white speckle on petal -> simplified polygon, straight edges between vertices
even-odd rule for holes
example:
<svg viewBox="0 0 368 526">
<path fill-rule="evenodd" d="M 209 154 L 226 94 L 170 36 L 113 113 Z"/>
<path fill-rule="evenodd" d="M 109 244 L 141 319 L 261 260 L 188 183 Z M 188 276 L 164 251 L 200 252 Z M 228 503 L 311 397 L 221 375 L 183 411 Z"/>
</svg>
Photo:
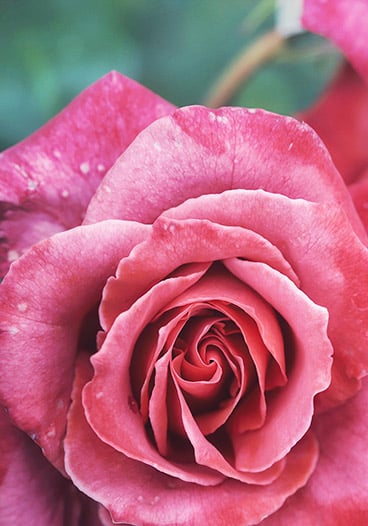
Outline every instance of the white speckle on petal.
<svg viewBox="0 0 368 526">
<path fill-rule="evenodd" d="M 216 116 L 213 112 L 209 112 L 209 117 L 210 121 L 214 122 L 216 120 Z"/>
<path fill-rule="evenodd" d="M 20 254 L 15 250 L 9 250 L 7 254 L 7 260 L 10 262 L 12 262 L 16 260 L 20 257 Z"/>
<path fill-rule="evenodd" d="M 62 158 L 61 157 L 61 152 L 59 150 L 55 149 L 53 152 L 54 157 L 58 159 Z"/>
<path fill-rule="evenodd" d="M 247 111 L 252 114 L 255 114 L 257 111 L 257 109 L 255 108 L 248 108 Z"/>
<path fill-rule="evenodd" d="M 101 391 L 99 392 L 97 392 L 95 396 L 97 400 L 98 399 L 99 399 L 103 397 L 103 392 Z"/>
<path fill-rule="evenodd" d="M 90 166 L 88 162 L 84 162 L 80 164 L 80 171 L 84 174 L 88 174 L 90 170 Z"/>
<path fill-rule="evenodd" d="M 19 329 L 18 328 L 14 326 L 10 326 L 9 328 L 9 332 L 11 335 L 15 335 L 19 333 Z"/>
<path fill-rule="evenodd" d="M 61 196 L 64 198 L 68 198 L 69 196 L 70 195 L 68 190 L 64 189 L 61 193 Z"/>
<path fill-rule="evenodd" d="M 288 147 L 288 151 L 290 151 L 293 147 L 294 143 L 292 142 L 291 142 Z"/>
<path fill-rule="evenodd" d="M 161 152 L 162 149 L 160 144 L 156 142 L 155 141 L 153 145 L 155 149 L 156 150 L 160 152 Z"/>
<path fill-rule="evenodd" d="M 56 436 L 56 431 L 54 426 L 52 426 L 49 431 L 48 431 L 46 435 L 48 438 L 52 438 Z"/>
<path fill-rule="evenodd" d="M 167 231 L 172 234 L 173 234 L 176 229 L 176 225 L 173 223 L 163 223 L 162 225 L 162 229 L 165 231 Z"/>
<path fill-rule="evenodd" d="M 218 115 L 216 118 L 217 122 L 221 123 L 222 124 L 228 124 L 228 122 L 229 122 L 227 117 L 226 116 L 222 116 Z"/>
<path fill-rule="evenodd" d="M 23 167 L 16 164 L 15 163 L 14 168 L 20 175 L 26 179 L 28 179 L 28 174 Z"/>
<path fill-rule="evenodd" d="M 106 185 L 102 188 L 104 188 L 105 192 L 110 194 L 112 191 L 110 187 L 111 186 Z"/>
<path fill-rule="evenodd" d="M 36 189 L 38 185 L 38 183 L 37 182 L 32 180 L 28 180 L 27 185 L 28 189 L 32 191 Z"/>
<path fill-rule="evenodd" d="M 101 163 L 100 162 L 97 166 L 97 170 L 100 172 L 106 171 L 105 170 L 105 166 Z"/>
<path fill-rule="evenodd" d="M 25 312 L 28 308 L 28 307 L 27 303 L 22 302 L 17 305 L 18 310 L 21 312 Z"/>
<path fill-rule="evenodd" d="M 167 481 L 167 483 L 166 484 L 168 488 L 173 489 L 178 488 L 180 484 L 180 483 L 177 479 L 171 478 Z"/>
</svg>

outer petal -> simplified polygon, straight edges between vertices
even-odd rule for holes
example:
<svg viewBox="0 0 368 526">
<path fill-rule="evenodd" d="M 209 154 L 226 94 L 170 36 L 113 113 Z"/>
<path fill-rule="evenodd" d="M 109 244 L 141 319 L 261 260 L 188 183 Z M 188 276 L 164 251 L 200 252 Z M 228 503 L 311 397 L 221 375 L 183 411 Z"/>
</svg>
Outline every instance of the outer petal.
<svg viewBox="0 0 368 526">
<path fill-rule="evenodd" d="M 367 46 L 368 16 L 368 4 L 366 0 L 304 0 L 302 22 L 305 28 L 325 36 L 335 42 L 346 55 L 352 63 L 365 78 L 368 79 L 368 50 Z"/>
<path fill-rule="evenodd" d="M 367 417 L 368 411 L 368 383 L 365 379 L 362 390 L 352 399 L 343 406 L 335 409 L 316 418 L 313 428 L 317 434 L 320 447 L 320 457 L 315 472 L 306 486 L 287 501 L 279 512 L 262 522 L 262 526 L 311 526 L 320 525 L 327 526 L 366 525 L 368 518 L 368 464 L 367 445 L 368 423 Z"/>
<path fill-rule="evenodd" d="M 337 77 L 318 102 L 311 108 L 298 116 L 305 121 L 320 135 L 326 145 L 336 166 L 347 184 L 357 179 L 364 169 L 368 167 L 368 86 L 347 63 L 341 70 Z"/>
<path fill-rule="evenodd" d="M 129 222 L 110 221 L 87 227 L 79 227 L 64 233 L 58 234 L 36 245 L 14 264 L 1 285 L 0 316 L 0 368 L 2 372 L 0 382 L 0 397 L 18 426 L 29 434 L 43 447 L 48 458 L 60 466 L 61 442 L 65 432 L 65 421 L 69 403 L 80 327 L 85 317 L 98 302 L 107 277 L 113 274 L 120 258 L 127 255 L 135 244 L 145 238 L 149 227 Z"/>
<path fill-rule="evenodd" d="M 42 231 L 39 227 L 36 242 L 43 238 L 52 227 L 52 232 L 64 230 L 78 225 L 82 222 L 87 205 L 105 173 L 141 130 L 157 118 L 170 113 L 174 110 L 173 106 L 136 82 L 116 72 L 111 72 L 84 91 L 57 116 L 28 138 L 0 155 L 0 200 L 4 203 L 0 209 L 6 220 L 2 228 L 3 260 L 10 262 L 35 241 L 33 235 L 28 242 L 19 238 L 25 233 L 16 208 L 21 206 L 28 225 L 39 225 L 39 213 L 44 214 Z"/>
<path fill-rule="evenodd" d="M 0 526 L 24 524 L 30 526 L 86 526 L 99 526 L 97 505 L 81 494 L 49 464 L 42 454 L 40 449 L 24 434 L 11 424 L 6 413 L 0 409 Z"/>
<path fill-rule="evenodd" d="M 144 130 L 118 160 L 104 179 L 88 209 L 85 222 L 93 222 L 107 218 L 132 219 L 147 223 L 154 221 L 165 209 L 177 205 L 188 198 L 231 189 L 264 189 L 270 192 L 280 193 L 292 198 L 304 198 L 315 202 L 337 203 L 344 208 L 358 234 L 366 237 L 344 184 L 332 163 L 329 154 L 320 140 L 308 126 L 293 119 L 258 110 L 247 110 L 243 108 L 224 108 L 214 111 L 198 106 L 179 109 L 171 116 L 160 119 Z"/>
<path fill-rule="evenodd" d="M 280 507 L 286 497 L 305 484 L 314 468 L 318 453 L 313 435 L 308 434 L 288 455 L 285 469 L 281 475 L 272 485 L 260 487 L 229 480 L 213 487 L 208 487 L 181 481 L 157 471 L 152 467 L 130 459 L 102 442 L 92 431 L 85 419 L 81 399 L 81 390 L 92 374 L 91 368 L 87 361 L 79 361 L 74 389 L 74 399 L 69 416 L 68 430 L 65 442 L 66 454 L 66 468 L 76 486 L 109 509 L 116 523 L 131 524 L 138 524 L 142 526 L 190 526 L 194 524 L 210 524 L 214 526 L 227 526 L 231 524 L 240 524 L 246 526 L 257 524 L 260 520 Z"/>
</svg>

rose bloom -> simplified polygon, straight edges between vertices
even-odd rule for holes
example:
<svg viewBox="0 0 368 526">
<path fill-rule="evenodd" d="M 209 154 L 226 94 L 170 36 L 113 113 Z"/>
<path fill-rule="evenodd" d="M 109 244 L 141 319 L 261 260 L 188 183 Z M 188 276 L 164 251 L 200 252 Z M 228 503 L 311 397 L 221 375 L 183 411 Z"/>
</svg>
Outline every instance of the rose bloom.
<svg viewBox="0 0 368 526">
<path fill-rule="evenodd" d="M 37 133 L 2 154 L 4 280 L 1 286 L 1 398 L 3 406 L 1 524 L 26 522 L 33 525 L 93 524 L 175 525 L 285 523 L 337 524 L 366 517 L 367 488 L 366 421 L 367 390 L 363 388 L 367 367 L 368 258 L 366 234 L 344 184 L 322 142 L 306 124 L 260 110 L 225 108 L 216 111 L 197 106 L 176 109 L 134 82 L 113 72 L 85 91 L 70 106 Z"/>
<path fill-rule="evenodd" d="M 25 523 L 32 526 L 175 525 L 327 525 L 366 524 L 368 513 L 368 461 L 366 450 L 368 395 L 368 310 L 367 235 L 349 192 L 323 143 L 307 124 L 260 110 L 225 108 L 216 111 L 198 106 L 177 109 L 135 82 L 113 72 L 83 92 L 65 110 L 28 139 L 3 153 L 0 159 L 0 190 L 2 194 L 2 267 L 0 337 L 1 458 L 0 525 Z"/>
</svg>

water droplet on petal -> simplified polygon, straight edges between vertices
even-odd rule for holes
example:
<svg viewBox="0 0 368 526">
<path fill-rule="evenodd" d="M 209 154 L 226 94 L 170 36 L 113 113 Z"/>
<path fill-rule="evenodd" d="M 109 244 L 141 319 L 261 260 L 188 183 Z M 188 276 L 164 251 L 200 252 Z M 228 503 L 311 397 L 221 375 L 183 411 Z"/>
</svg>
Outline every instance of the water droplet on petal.
<svg viewBox="0 0 368 526">
<path fill-rule="evenodd" d="M 7 256 L 8 261 L 11 262 L 15 261 L 16 260 L 20 257 L 20 254 L 15 250 L 9 250 Z"/>
<path fill-rule="evenodd" d="M 90 166 L 88 162 L 84 162 L 80 164 L 80 171 L 84 174 L 88 174 L 90 170 Z"/>
</svg>

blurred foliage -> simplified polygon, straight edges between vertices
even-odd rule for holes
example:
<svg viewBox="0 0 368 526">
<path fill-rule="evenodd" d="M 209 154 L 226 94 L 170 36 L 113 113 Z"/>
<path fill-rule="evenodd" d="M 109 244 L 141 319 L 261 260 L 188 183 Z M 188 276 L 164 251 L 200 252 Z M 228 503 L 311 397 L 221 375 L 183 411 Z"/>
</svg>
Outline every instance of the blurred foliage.
<svg viewBox="0 0 368 526">
<path fill-rule="evenodd" d="M 4 148 L 23 138 L 41 125 L 64 106 L 82 89 L 112 69 L 134 78 L 177 105 L 202 103 L 210 87 L 237 53 L 273 25 L 272 0 L 232 0 L 228 2 L 220 0 L 0 0 L 0 38 L 1 60 L 0 93 L 0 149 Z M 260 69 L 230 102 L 237 105 L 257 106 L 283 113 L 290 114 L 308 105 L 315 99 L 334 73 L 340 57 L 323 39 L 306 34 L 292 39 L 275 60 Z"/>
</svg>

